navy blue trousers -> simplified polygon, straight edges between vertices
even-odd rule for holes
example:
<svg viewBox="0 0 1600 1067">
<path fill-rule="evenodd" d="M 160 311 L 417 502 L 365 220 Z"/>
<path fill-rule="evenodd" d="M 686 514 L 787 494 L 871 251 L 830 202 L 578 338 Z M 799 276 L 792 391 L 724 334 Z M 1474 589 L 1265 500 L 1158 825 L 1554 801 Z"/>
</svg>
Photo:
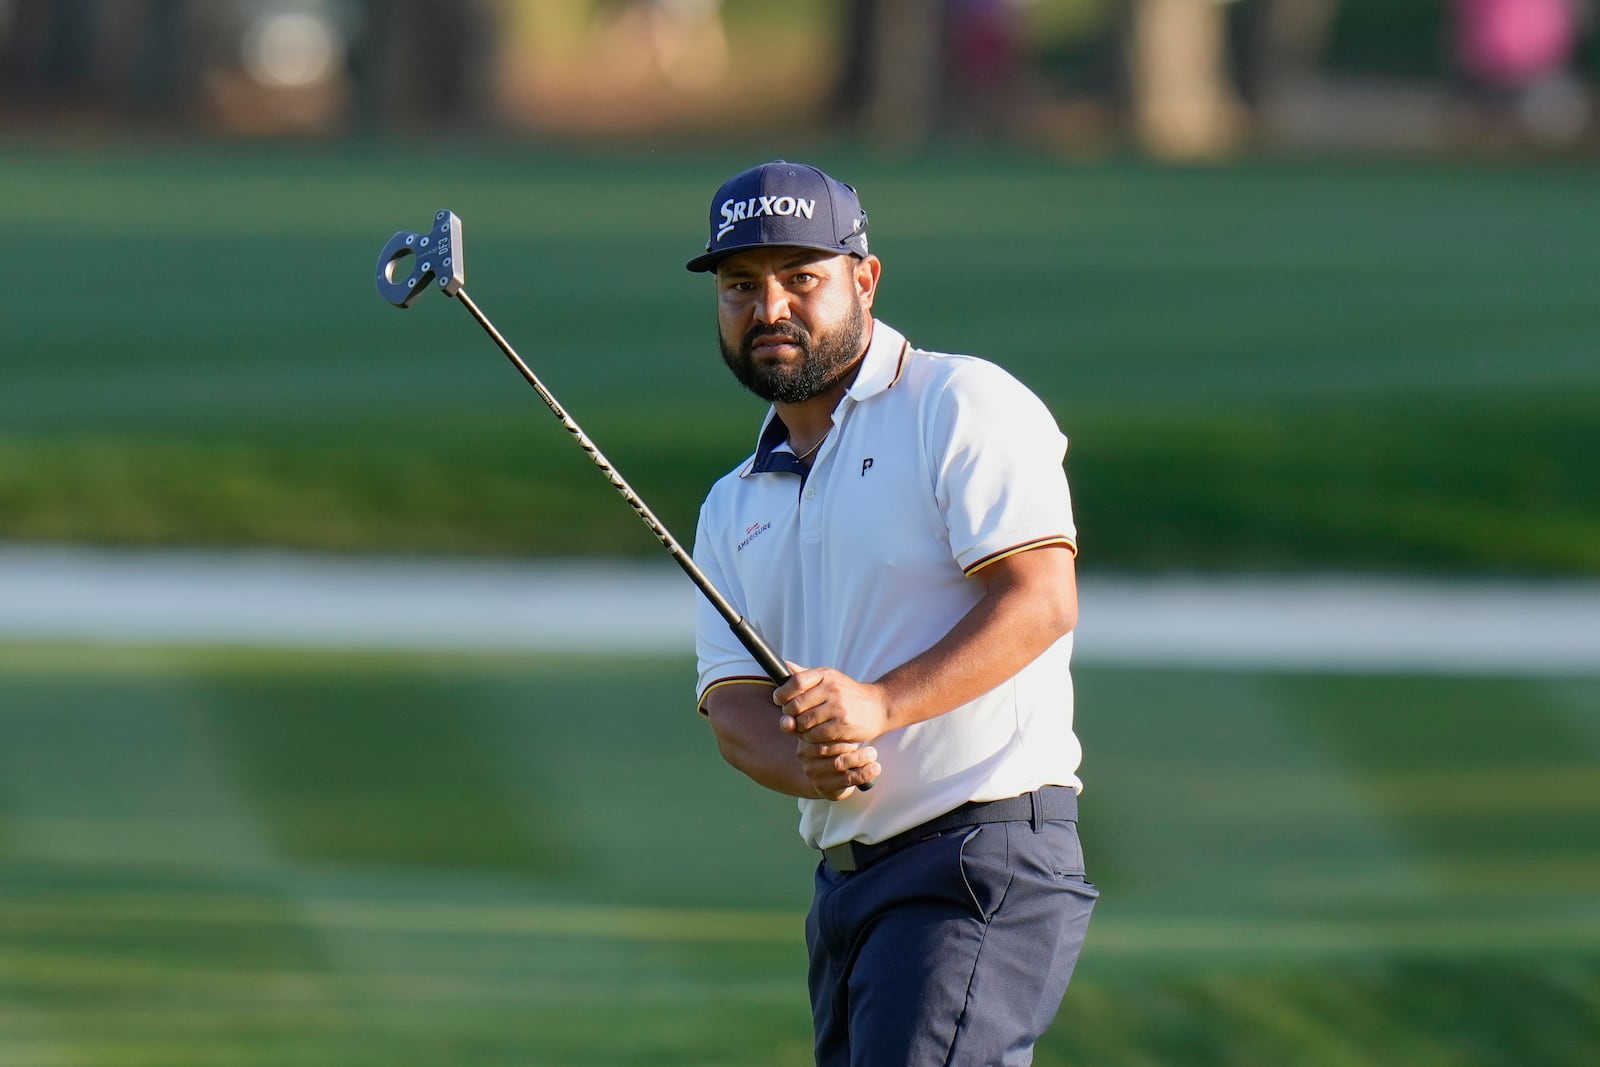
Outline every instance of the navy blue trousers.
<svg viewBox="0 0 1600 1067">
<path fill-rule="evenodd" d="M 1055 1018 L 1081 949 L 1098 890 L 1086 879 L 1076 823 L 1021 821 L 958 828 L 901 849 L 860 870 L 841 874 L 819 864 L 813 903 L 806 924 L 817 1067 L 1008 1067 L 1031 1064 L 1035 1042 Z"/>
</svg>

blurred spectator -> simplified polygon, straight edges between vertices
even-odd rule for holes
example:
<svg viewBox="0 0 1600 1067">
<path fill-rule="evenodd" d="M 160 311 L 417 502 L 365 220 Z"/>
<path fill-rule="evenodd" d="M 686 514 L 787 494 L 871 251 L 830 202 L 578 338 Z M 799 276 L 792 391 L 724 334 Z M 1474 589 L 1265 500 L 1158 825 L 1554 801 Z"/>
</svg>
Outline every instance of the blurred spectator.
<svg viewBox="0 0 1600 1067">
<path fill-rule="evenodd" d="M 361 0 L 349 62 L 356 85 L 356 111 L 359 125 L 367 129 L 474 128 L 489 124 L 494 117 L 494 39 L 499 13 L 497 0 Z"/>
<path fill-rule="evenodd" d="M 1589 95 L 1571 68 L 1585 11 L 1578 0 L 1452 0 L 1452 52 L 1456 68 L 1484 102 L 1506 108 L 1522 130 L 1540 141 L 1556 143 L 1574 140 L 1589 126 L 1590 110 Z"/>
<path fill-rule="evenodd" d="M 89 99 L 94 67 L 94 50 L 99 4 L 94 0 L 16 0 L 7 7 L 6 34 L 0 54 L 0 75 L 6 88 L 27 106 L 38 107 L 41 103 L 77 105 Z"/>
<path fill-rule="evenodd" d="M 1142 147 L 1156 156 L 1175 159 L 1215 157 L 1236 148 L 1244 133 L 1245 115 L 1231 76 L 1224 4 L 1207 0 L 1131 0 L 1126 41 L 1133 125 Z"/>
<path fill-rule="evenodd" d="M 1467 75 L 1485 85 L 1500 88 L 1522 89 L 1565 67 L 1574 52 L 1577 33 L 1578 13 L 1576 0 L 1453 0 L 1455 20 L 1454 40 L 1456 60 Z"/>
<path fill-rule="evenodd" d="M 872 135 L 881 144 L 918 144 L 927 138 L 937 125 L 945 58 L 943 43 L 944 3 L 927 0 L 850 0 L 842 5 L 837 21 L 841 62 L 829 111 L 830 119 L 850 129 Z"/>
<path fill-rule="evenodd" d="M 644 22 L 655 65 L 667 82 L 676 88 L 693 91 L 705 91 L 714 87 L 723 76 L 729 57 L 720 8 L 722 0 L 640 0 L 634 5 Z"/>
<path fill-rule="evenodd" d="M 992 136 L 1012 131 L 1023 103 L 1024 71 L 1027 58 L 1022 14 L 1023 0 L 946 0 L 944 8 L 944 46 L 947 68 L 943 82 L 943 125 L 949 129 Z"/>
<path fill-rule="evenodd" d="M 836 23 L 841 61 L 828 110 L 830 120 L 873 135 L 882 143 L 912 144 L 947 133 L 1001 138 L 1015 131 L 1025 117 L 1031 58 L 1023 12 L 1032 0 L 851 0 L 841 6 Z"/>
<path fill-rule="evenodd" d="M 587 15 L 595 30 L 596 57 L 591 69 L 593 80 L 617 95 L 659 97 L 664 88 L 674 94 L 705 95 L 721 84 L 728 65 L 729 53 L 721 12 L 721 0 L 623 0 L 618 4 L 601 7 Z"/>
</svg>

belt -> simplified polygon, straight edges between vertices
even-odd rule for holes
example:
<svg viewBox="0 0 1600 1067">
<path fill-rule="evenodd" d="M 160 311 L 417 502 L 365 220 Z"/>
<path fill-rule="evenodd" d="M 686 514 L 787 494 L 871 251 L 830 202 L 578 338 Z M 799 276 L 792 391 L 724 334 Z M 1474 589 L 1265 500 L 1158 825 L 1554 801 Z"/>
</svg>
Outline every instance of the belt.
<svg viewBox="0 0 1600 1067">
<path fill-rule="evenodd" d="M 1077 791 L 1065 786 L 1046 786 L 1036 791 L 1005 799 L 987 802 L 970 802 L 881 842 L 870 844 L 850 840 L 821 850 L 825 862 L 835 873 L 846 873 L 862 869 L 904 848 L 954 829 L 993 823 L 1019 821 L 1032 822 L 1036 831 L 1047 821 L 1077 821 Z"/>
</svg>

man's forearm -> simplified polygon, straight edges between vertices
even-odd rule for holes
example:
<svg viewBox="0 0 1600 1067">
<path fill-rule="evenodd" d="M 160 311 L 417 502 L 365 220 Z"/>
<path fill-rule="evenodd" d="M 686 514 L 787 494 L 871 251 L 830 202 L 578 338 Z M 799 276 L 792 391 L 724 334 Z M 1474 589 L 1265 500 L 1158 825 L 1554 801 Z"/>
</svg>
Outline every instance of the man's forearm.
<svg viewBox="0 0 1600 1067">
<path fill-rule="evenodd" d="M 706 710 L 714 729 L 722 756 L 731 765 L 764 787 L 790 796 L 814 798 L 820 794 L 804 772 L 796 751 L 796 739 L 778 728 L 779 711 L 772 703 L 772 688 L 757 683 L 719 687 L 707 697 Z"/>
<path fill-rule="evenodd" d="M 801 669 L 774 694 L 784 702 L 780 728 L 812 743 L 869 743 L 885 733 L 945 714 L 1004 683 L 1072 628 L 1076 620 L 1076 589 L 1072 554 L 1064 548 L 1039 548 L 999 561 L 979 574 L 985 594 L 934 646 L 872 682 L 862 682 L 835 668 Z"/>
<path fill-rule="evenodd" d="M 886 727 L 894 729 L 921 722 L 967 703 L 1012 677 L 1074 626 L 1076 600 L 1070 557 L 1064 550 L 1048 549 L 1017 559 L 1009 572 L 998 573 L 981 600 L 932 648 L 879 678 L 890 713 Z M 1041 594 L 1040 587 L 1073 590 L 1073 595 L 1062 597 Z M 1018 573 L 1032 573 L 1032 585 Z"/>
</svg>

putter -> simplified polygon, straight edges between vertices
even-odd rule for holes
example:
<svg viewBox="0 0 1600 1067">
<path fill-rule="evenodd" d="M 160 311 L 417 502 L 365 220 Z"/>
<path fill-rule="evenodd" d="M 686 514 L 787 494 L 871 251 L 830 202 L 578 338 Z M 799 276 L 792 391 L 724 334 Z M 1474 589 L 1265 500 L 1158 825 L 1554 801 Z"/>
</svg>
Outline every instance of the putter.
<svg viewBox="0 0 1600 1067">
<path fill-rule="evenodd" d="M 486 332 L 560 422 L 725 621 L 741 644 L 747 649 L 774 683 L 781 686 L 792 677 L 783 660 L 714 586 L 689 555 L 475 303 L 465 290 L 461 219 L 453 213 L 443 209 L 436 214 L 433 229 L 422 233 L 397 231 L 381 251 L 376 268 L 376 286 L 382 297 L 397 308 L 408 308 L 433 286 L 459 301 Z M 871 782 L 855 787 L 863 792 L 871 788 Z"/>
</svg>

